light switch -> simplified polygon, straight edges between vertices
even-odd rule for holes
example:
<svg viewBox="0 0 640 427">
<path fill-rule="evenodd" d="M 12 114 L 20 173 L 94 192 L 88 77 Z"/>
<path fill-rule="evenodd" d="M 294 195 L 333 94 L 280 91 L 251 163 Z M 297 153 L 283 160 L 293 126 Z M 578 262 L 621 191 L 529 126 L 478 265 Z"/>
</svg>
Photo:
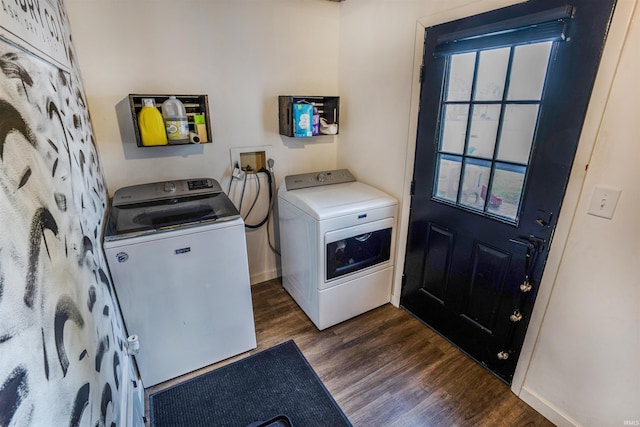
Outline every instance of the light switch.
<svg viewBox="0 0 640 427">
<path fill-rule="evenodd" d="M 588 213 L 595 216 L 611 219 L 612 217 L 622 190 L 618 188 L 596 185 L 592 197 L 589 207 Z"/>
</svg>

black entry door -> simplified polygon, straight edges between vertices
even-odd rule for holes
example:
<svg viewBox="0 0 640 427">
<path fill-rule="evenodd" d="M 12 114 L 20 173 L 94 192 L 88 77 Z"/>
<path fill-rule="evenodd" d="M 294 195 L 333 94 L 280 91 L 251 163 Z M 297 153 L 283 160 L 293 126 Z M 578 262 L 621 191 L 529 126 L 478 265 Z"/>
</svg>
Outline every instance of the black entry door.
<svg viewBox="0 0 640 427">
<path fill-rule="evenodd" d="M 426 29 L 420 108 L 404 284 L 400 304 L 510 384 L 525 334 L 564 194 L 614 5 L 614 0 L 576 0 L 570 4 L 554 0 L 532 1 Z"/>
</svg>

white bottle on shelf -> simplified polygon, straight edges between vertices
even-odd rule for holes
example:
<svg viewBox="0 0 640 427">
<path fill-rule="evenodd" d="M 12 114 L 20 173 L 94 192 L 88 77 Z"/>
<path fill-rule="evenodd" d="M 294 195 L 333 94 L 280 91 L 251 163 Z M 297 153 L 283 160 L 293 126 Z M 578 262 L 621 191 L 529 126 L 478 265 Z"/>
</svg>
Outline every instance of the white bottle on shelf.
<svg viewBox="0 0 640 427">
<path fill-rule="evenodd" d="M 186 110 L 182 102 L 175 97 L 177 96 L 170 96 L 162 105 L 162 114 L 164 121 L 169 144 L 180 144 L 189 142 L 189 131 Z"/>
</svg>

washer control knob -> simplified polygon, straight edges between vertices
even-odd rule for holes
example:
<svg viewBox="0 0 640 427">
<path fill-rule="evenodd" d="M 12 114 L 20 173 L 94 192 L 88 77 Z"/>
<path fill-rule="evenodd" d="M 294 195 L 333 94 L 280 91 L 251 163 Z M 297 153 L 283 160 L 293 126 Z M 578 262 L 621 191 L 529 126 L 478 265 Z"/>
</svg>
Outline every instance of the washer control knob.
<svg viewBox="0 0 640 427">
<path fill-rule="evenodd" d="M 175 183 L 171 182 L 165 182 L 164 185 L 164 192 L 171 193 L 169 192 L 174 192 L 176 191 L 176 187 Z"/>
<path fill-rule="evenodd" d="M 326 174 L 324 173 L 319 173 L 317 176 L 317 181 L 324 183 L 326 178 Z"/>
</svg>

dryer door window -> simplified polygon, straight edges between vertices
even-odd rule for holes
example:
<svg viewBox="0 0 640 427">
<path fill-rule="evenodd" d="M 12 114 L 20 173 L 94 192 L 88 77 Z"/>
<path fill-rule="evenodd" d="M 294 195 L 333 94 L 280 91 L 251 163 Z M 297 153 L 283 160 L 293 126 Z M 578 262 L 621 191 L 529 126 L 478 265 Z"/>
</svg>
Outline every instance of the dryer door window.
<svg viewBox="0 0 640 427">
<path fill-rule="evenodd" d="M 354 227 L 344 230 L 328 233 L 326 237 L 326 280 L 331 280 L 390 260 L 390 251 L 391 253 L 392 220 L 382 220 L 367 225 Z"/>
</svg>

